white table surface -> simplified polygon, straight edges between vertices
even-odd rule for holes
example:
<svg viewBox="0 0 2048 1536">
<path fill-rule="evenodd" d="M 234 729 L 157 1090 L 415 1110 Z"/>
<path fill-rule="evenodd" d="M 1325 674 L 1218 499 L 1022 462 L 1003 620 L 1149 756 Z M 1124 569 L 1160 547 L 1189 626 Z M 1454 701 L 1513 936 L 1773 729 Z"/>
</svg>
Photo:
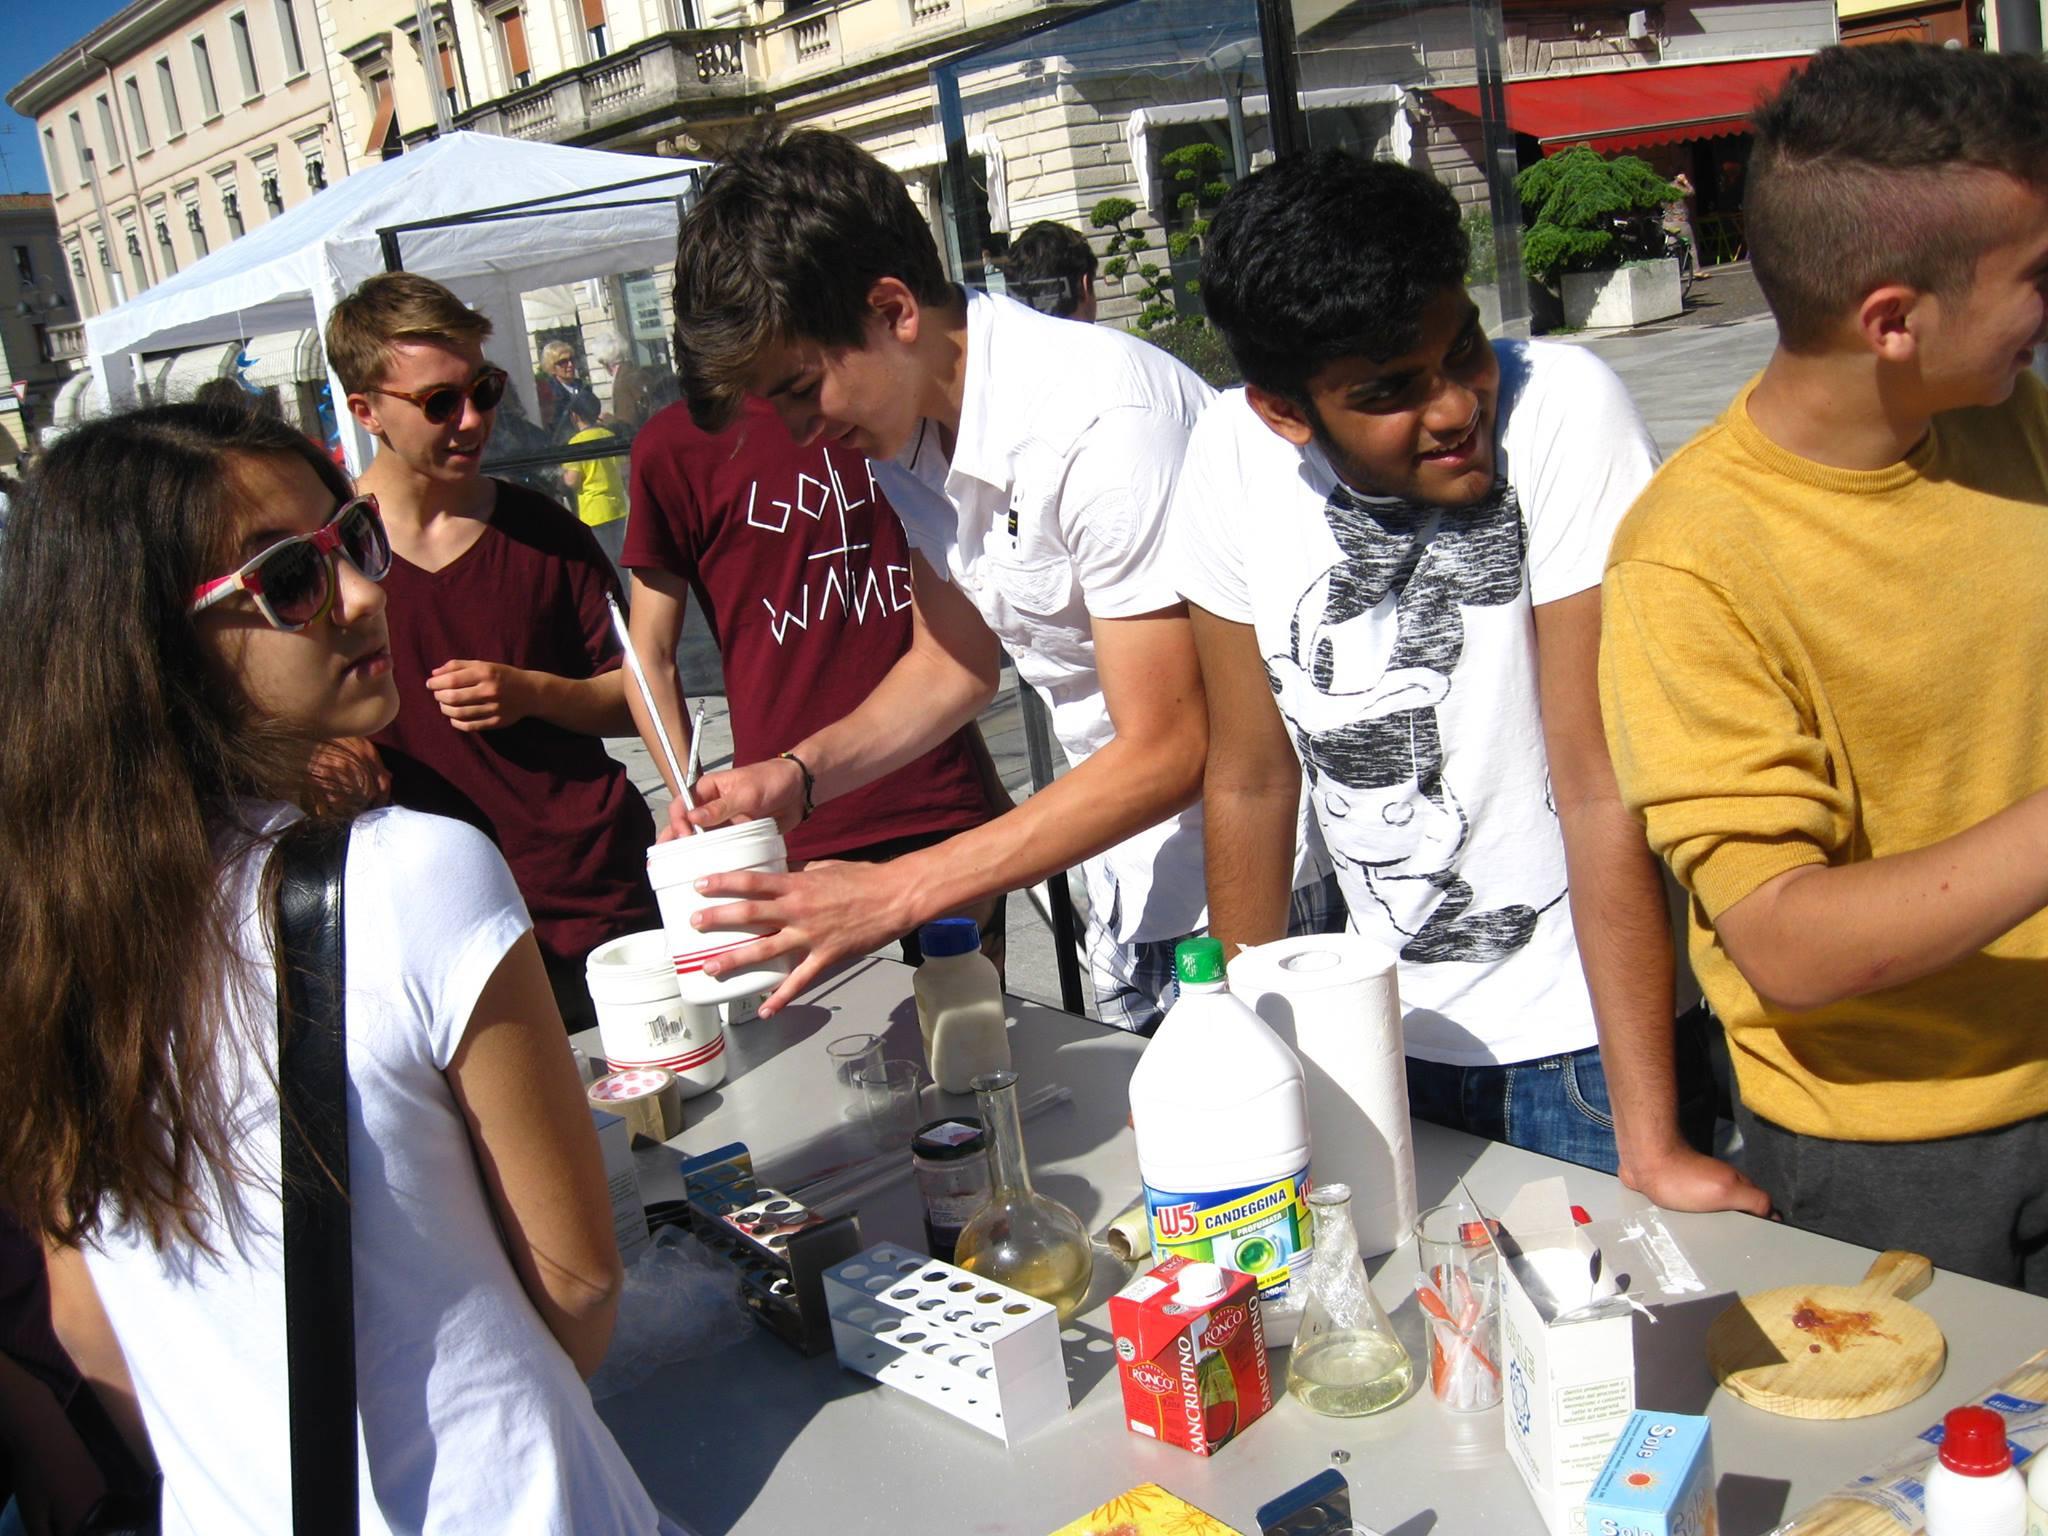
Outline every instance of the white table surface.
<svg viewBox="0 0 2048 1536">
<path fill-rule="evenodd" d="M 1065 1335 L 1074 1407 L 1065 1420 L 1010 1448 L 923 1404 L 839 1368 L 830 1354 L 807 1360 L 764 1330 L 714 1356 L 667 1369 L 598 1407 L 657 1502 L 703 1535 L 795 1536 L 804 1532 L 1043 1536 L 1133 1485 L 1156 1481 L 1243 1532 L 1255 1533 L 1257 1506 L 1327 1467 L 1343 1450 L 1356 1520 L 1390 1536 L 1541 1533 L 1544 1528 L 1503 1448 L 1501 1414 L 1448 1415 L 1423 1390 L 1392 1410 L 1360 1420 L 1321 1418 L 1281 1392 L 1285 1352 L 1274 1353 L 1275 1408 L 1212 1458 L 1201 1459 L 1126 1431 L 1106 1326 L 1106 1300 L 1130 1272 L 1098 1247 L 1095 1291 Z M 1639 1407 L 1712 1415 L 1722 1528 L 1726 1536 L 1756 1536 L 1882 1457 L 2048 1343 L 2048 1300 L 1942 1272 L 1916 1301 L 1948 1337 L 1949 1363 L 1933 1391 L 1907 1407 L 1863 1420 L 1827 1424 L 1772 1417 L 1716 1391 L 1702 1352 L 1705 1329 L 1736 1292 L 1860 1279 L 1871 1252 L 1744 1215 L 1669 1215 L 1666 1221 L 1707 1283 L 1707 1294 L 1658 1308 L 1660 1324 L 1635 1323 Z M 685 1104 L 686 1128 L 669 1146 L 691 1154 L 743 1140 L 764 1183 L 782 1187 L 873 1151 L 862 1123 L 846 1117 L 823 1046 L 842 1033 L 885 1034 L 889 1056 L 922 1059 L 907 966 L 871 958 L 846 967 L 772 1021 L 751 1021 L 730 1031 L 728 1082 Z M 1094 1233 L 1139 1198 L 1126 1084 L 1143 1042 L 1056 1010 L 1012 999 L 1012 1047 L 1024 1094 L 1049 1081 L 1070 1086 L 1075 1097 L 1024 1124 L 1036 1184 L 1074 1208 Z M 1462 1176 L 1478 1199 L 1496 1209 L 1527 1179 L 1563 1173 L 1573 1200 L 1600 1221 L 1641 1203 L 1611 1177 L 1418 1122 L 1414 1141 L 1421 1206 L 1438 1203 Z M 908 1177 L 861 1204 L 862 1244 L 893 1240 L 923 1250 L 918 1198 Z M 1413 1244 L 1370 1263 L 1378 1293 L 1419 1362 L 1422 1331 L 1412 1292 Z M 642 1147 L 638 1168 L 648 1202 L 681 1195 L 676 1151 Z M 973 1105 L 926 1090 L 930 1116 Z M 1346 1170 L 1314 1164 L 1318 1180 L 1343 1179 Z M 577 1042 L 597 1054 L 595 1032 Z"/>
</svg>

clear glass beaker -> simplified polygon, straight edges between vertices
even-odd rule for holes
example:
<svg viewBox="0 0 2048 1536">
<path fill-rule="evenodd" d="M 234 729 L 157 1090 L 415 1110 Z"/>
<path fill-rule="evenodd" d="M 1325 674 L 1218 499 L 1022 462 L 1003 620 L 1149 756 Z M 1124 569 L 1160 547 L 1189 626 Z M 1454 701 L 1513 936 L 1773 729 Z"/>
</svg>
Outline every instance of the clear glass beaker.
<svg viewBox="0 0 2048 1536">
<path fill-rule="evenodd" d="M 955 1262 L 960 1268 L 1000 1282 L 1054 1305 L 1063 1322 L 1079 1310 L 1089 1291 L 1093 1272 L 1093 1246 L 1078 1216 L 1064 1204 L 1033 1191 L 1021 1131 L 1016 1072 L 1006 1070 L 974 1077 L 972 1084 L 989 1145 L 991 1189 L 988 1201 L 970 1217 L 956 1241 Z"/>
<path fill-rule="evenodd" d="M 1350 1186 L 1335 1183 L 1319 1186 L 1308 1196 L 1314 1219 L 1314 1249 L 1300 1325 L 1288 1362 L 1287 1389 L 1311 1410 L 1331 1416 L 1361 1416 L 1390 1408 L 1406 1396 L 1414 1378 L 1411 1360 L 1370 1288 L 1350 1212 Z"/>
</svg>

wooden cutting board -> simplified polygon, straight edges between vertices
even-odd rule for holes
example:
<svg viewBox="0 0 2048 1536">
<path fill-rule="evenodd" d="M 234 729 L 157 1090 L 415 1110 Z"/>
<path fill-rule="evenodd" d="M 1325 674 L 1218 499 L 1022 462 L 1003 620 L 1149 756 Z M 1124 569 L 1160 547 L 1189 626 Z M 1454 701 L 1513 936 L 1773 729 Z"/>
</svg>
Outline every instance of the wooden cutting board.
<svg viewBox="0 0 2048 1536">
<path fill-rule="evenodd" d="M 1765 1411 L 1796 1418 L 1836 1420 L 1872 1415 L 1908 1403 L 1923 1394 L 1941 1374 L 1946 1354 L 1945 1339 L 1932 1319 L 1905 1300 L 1925 1289 L 1932 1277 L 1932 1264 L 1921 1255 L 1895 1250 L 1879 1254 L 1860 1284 L 1782 1287 L 1739 1300 L 1714 1320 L 1706 1339 L 1708 1360 L 1717 1380 L 1737 1397 Z"/>
</svg>

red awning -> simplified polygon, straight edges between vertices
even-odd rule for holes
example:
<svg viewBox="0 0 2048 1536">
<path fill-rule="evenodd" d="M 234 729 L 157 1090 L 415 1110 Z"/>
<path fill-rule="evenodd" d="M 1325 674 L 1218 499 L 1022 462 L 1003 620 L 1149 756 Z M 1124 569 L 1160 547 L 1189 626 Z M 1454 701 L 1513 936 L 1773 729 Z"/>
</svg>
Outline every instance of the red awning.
<svg viewBox="0 0 2048 1536">
<path fill-rule="evenodd" d="M 1605 151 L 1740 133 L 1757 100 L 1773 91 L 1806 60 L 1801 56 L 1632 69 L 1511 81 L 1505 85 L 1507 114 L 1512 131 L 1538 138 L 1546 155 L 1582 144 Z M 1478 87 L 1438 88 L 1431 93 L 1447 107 L 1475 116 L 1480 112 Z"/>
</svg>

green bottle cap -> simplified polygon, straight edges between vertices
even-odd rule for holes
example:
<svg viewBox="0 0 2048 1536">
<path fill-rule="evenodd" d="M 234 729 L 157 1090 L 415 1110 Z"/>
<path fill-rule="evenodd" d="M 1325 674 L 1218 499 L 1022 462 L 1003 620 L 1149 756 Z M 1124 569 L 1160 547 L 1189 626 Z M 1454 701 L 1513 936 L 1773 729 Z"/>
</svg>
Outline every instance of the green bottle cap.
<svg viewBox="0 0 2048 1536">
<path fill-rule="evenodd" d="M 1184 984 L 1214 984 L 1224 982 L 1226 977 L 1223 949 L 1220 940 L 1206 935 L 1185 940 L 1175 947 L 1175 964 L 1177 979 Z"/>
</svg>

